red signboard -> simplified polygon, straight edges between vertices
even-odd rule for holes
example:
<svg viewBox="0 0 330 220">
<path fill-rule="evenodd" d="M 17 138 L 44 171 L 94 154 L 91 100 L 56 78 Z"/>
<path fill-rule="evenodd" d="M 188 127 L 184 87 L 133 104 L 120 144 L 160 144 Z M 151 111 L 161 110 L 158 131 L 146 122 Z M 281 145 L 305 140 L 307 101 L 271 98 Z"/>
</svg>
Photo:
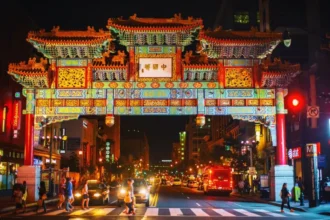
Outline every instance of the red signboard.
<svg viewBox="0 0 330 220">
<path fill-rule="evenodd" d="M 302 155 L 301 148 L 302 147 L 297 147 L 295 148 L 289 149 L 288 153 L 288 157 L 291 159 L 300 159 Z"/>
<path fill-rule="evenodd" d="M 13 130 L 20 130 L 21 118 L 21 101 L 17 100 L 16 102 L 15 100 L 13 107 L 14 111 L 13 118 Z"/>
</svg>

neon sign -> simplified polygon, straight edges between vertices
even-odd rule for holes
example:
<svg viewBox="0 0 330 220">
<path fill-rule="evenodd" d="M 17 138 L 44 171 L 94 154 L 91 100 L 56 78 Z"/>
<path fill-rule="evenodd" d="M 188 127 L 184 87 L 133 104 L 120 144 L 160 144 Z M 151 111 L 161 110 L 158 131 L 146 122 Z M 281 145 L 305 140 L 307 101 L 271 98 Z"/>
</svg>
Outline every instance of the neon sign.
<svg viewBox="0 0 330 220">
<path fill-rule="evenodd" d="M 7 111 L 7 109 L 6 105 L 3 109 L 2 125 L 2 132 L 5 132 L 6 126 Z"/>
<path fill-rule="evenodd" d="M 15 101 L 14 104 L 14 108 L 13 123 L 13 129 L 16 130 L 20 130 L 21 113 L 21 101 Z"/>
</svg>

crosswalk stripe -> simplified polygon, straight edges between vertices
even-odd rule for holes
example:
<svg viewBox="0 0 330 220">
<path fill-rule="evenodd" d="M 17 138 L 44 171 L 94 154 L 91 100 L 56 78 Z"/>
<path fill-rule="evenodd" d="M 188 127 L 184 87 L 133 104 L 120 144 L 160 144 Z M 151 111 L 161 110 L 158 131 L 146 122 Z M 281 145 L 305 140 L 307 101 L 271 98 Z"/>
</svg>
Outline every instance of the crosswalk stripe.
<svg viewBox="0 0 330 220">
<path fill-rule="evenodd" d="M 213 209 L 213 211 L 214 211 L 222 216 L 232 217 L 235 216 L 235 215 L 226 211 L 222 209 Z"/>
<path fill-rule="evenodd" d="M 81 215 L 91 211 L 95 209 L 94 208 L 90 208 L 87 210 L 79 210 L 74 212 L 70 214 L 70 216 L 75 215 Z"/>
<path fill-rule="evenodd" d="M 203 209 L 197 208 L 191 208 L 191 211 L 197 216 L 210 216 L 202 210 Z"/>
<path fill-rule="evenodd" d="M 235 211 L 250 217 L 259 217 L 261 216 L 254 213 L 252 213 L 243 209 L 232 209 Z"/>
<path fill-rule="evenodd" d="M 158 216 L 158 212 L 159 208 L 147 208 L 147 211 L 145 212 L 145 216 Z"/>
<path fill-rule="evenodd" d="M 277 213 L 273 213 L 269 211 L 261 209 L 254 209 L 255 211 L 267 214 L 268 215 L 276 217 L 284 217 L 286 216 Z"/>
<path fill-rule="evenodd" d="M 182 211 L 180 210 L 182 209 L 176 208 L 169 208 L 170 214 L 172 216 L 179 216 L 183 215 Z"/>
<path fill-rule="evenodd" d="M 107 215 L 115 209 L 116 208 L 105 208 L 101 209 L 97 209 L 93 214 L 95 216 L 100 216 Z"/>
<path fill-rule="evenodd" d="M 294 216 L 298 216 L 299 214 L 291 212 L 286 212 L 286 214 L 293 215 Z"/>
<path fill-rule="evenodd" d="M 64 209 L 62 210 L 58 210 L 51 212 L 47 212 L 49 213 L 44 214 L 44 216 L 53 216 L 66 212 L 66 210 Z"/>
</svg>

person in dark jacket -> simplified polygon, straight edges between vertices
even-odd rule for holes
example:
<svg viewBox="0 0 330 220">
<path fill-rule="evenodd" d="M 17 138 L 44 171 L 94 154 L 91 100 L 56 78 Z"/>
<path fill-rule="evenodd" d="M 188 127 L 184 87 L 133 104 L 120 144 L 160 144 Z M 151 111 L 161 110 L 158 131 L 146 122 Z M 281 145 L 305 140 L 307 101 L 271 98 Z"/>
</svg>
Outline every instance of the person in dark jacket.
<svg viewBox="0 0 330 220">
<path fill-rule="evenodd" d="M 46 191 L 45 182 L 43 181 L 40 182 L 39 191 L 39 199 L 37 208 L 36 212 L 38 213 L 39 207 L 42 206 L 44 210 L 45 213 L 46 211 L 46 206 L 45 201 L 47 197 L 46 195 Z"/>
<path fill-rule="evenodd" d="M 295 211 L 292 208 L 291 210 L 289 198 L 291 195 L 288 190 L 287 187 L 287 183 L 283 183 L 283 185 L 281 191 L 281 200 L 282 198 L 281 210 L 282 214 L 284 212 L 283 207 L 284 209 L 284 204 L 287 203 L 288 207 L 292 213 L 293 212 Z"/>
</svg>

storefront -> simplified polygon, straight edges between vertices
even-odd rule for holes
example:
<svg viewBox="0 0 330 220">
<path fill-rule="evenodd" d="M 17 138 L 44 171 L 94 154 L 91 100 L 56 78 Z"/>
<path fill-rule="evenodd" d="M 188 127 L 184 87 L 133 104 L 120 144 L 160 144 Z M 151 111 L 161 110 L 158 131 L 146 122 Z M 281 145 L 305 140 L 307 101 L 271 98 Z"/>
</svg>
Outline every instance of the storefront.
<svg viewBox="0 0 330 220">
<path fill-rule="evenodd" d="M 18 167 L 22 165 L 23 165 L 24 156 L 23 152 L 15 149 L 15 150 L 4 148 L 0 148 L 0 154 L 1 158 L 0 165 L 0 190 L 10 190 L 12 189 L 15 182 Z"/>
</svg>

